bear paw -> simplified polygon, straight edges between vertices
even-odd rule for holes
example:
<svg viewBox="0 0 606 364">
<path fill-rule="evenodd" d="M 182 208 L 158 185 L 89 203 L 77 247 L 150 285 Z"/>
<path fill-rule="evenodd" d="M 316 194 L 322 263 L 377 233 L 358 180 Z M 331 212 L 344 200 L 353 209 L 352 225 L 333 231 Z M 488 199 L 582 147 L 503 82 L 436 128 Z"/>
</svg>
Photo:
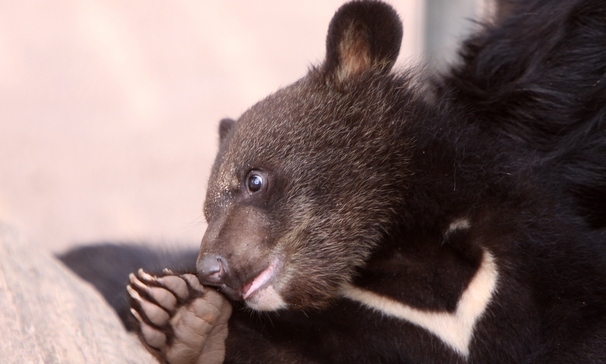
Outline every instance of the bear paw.
<svg viewBox="0 0 606 364">
<path fill-rule="evenodd" d="M 227 323 L 232 311 L 230 303 L 220 294 L 214 290 L 203 287 L 196 276 L 192 274 L 175 274 L 165 269 L 164 276 L 153 276 L 140 269 L 137 273 L 129 275 L 130 283 L 127 287 L 131 300 L 131 312 L 135 318 L 141 339 L 150 352 L 156 356 L 162 363 L 179 364 L 208 363 L 222 363 L 225 356 L 225 342 L 228 331 Z"/>
</svg>

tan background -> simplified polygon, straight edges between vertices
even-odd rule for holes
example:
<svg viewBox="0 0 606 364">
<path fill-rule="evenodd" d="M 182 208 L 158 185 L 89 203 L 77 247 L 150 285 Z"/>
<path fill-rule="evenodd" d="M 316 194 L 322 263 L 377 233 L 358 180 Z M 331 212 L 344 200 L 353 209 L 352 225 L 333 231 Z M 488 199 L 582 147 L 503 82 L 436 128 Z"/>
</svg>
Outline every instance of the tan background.
<svg viewBox="0 0 606 364">
<path fill-rule="evenodd" d="M 104 240 L 145 240 L 196 245 L 205 231 L 201 210 L 209 170 L 216 150 L 218 120 L 226 116 L 237 117 L 248 107 L 269 93 L 305 75 L 308 65 L 322 61 L 327 24 L 342 0 L 286 1 L 209 1 L 201 0 L 179 1 L 0 1 L 0 220 L 15 226 L 32 239 L 58 252 L 73 244 Z M 422 57 L 424 6 L 422 0 L 391 1 L 405 22 L 405 38 L 400 61 L 401 67 Z"/>
</svg>

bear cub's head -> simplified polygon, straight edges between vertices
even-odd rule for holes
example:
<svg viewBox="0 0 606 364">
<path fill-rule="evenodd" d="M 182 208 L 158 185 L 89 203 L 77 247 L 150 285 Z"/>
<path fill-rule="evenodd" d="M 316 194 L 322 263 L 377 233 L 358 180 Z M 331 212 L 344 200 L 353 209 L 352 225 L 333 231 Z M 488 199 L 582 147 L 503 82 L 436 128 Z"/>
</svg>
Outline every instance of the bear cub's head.
<svg viewBox="0 0 606 364">
<path fill-rule="evenodd" d="M 332 20 L 328 30 L 326 60 L 318 67 L 312 68 L 304 78 L 266 98 L 244 113 L 238 121 L 222 120 L 220 128 L 220 147 L 211 173 L 204 209 L 208 227 L 203 239 L 197 265 L 199 278 L 203 284 L 220 287 L 221 291 L 235 300 L 244 300 L 250 308 L 262 310 L 321 308 L 339 295 L 341 289 L 367 261 L 372 250 L 389 231 L 401 193 L 410 174 L 407 168 L 407 148 L 413 141 L 406 138 L 406 124 L 398 121 L 406 117 L 401 105 L 412 105 L 417 101 L 403 86 L 403 76 L 391 71 L 399 52 L 402 36 L 402 27 L 399 17 L 391 7 L 379 1 L 355 1 L 341 7 Z"/>
</svg>

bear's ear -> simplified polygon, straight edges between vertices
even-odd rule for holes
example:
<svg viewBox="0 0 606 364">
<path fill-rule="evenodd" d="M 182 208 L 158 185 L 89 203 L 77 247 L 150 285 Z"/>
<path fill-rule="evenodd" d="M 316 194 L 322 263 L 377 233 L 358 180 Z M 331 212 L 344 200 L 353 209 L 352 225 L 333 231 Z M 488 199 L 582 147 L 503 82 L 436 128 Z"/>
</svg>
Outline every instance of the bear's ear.
<svg viewBox="0 0 606 364">
<path fill-rule="evenodd" d="M 393 8 L 389 5 L 379 1 L 353 1 L 342 6 L 335 14 L 330 23 L 326 43 L 326 59 L 323 65 L 324 74 L 331 76 L 337 82 L 344 82 L 370 70 L 389 71 L 395 62 L 399 53 L 403 34 L 402 24 L 399 17 Z"/>
<path fill-rule="evenodd" d="M 219 128 L 219 138 L 220 144 L 222 143 L 228 134 L 231 129 L 235 126 L 236 122 L 236 121 L 230 118 L 225 118 L 220 121 Z"/>
</svg>

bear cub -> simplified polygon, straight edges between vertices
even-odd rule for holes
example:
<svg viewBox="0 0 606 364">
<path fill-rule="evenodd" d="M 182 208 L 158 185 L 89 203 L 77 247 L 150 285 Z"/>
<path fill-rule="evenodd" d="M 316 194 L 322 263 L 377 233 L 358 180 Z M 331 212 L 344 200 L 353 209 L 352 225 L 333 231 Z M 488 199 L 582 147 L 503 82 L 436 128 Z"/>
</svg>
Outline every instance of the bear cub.
<svg viewBox="0 0 606 364">
<path fill-rule="evenodd" d="M 595 363 L 606 359 L 606 5 L 591 0 L 533 1 L 505 1 L 498 16 L 463 44 L 460 62 L 443 75 L 428 77 L 419 70 L 393 70 L 404 32 L 396 11 L 381 1 L 353 1 L 340 7 L 329 24 L 325 60 L 297 82 L 274 93 L 245 112 L 237 121 L 222 120 L 220 147 L 211 173 L 204 209 L 208 225 L 202 241 L 194 275 L 166 272 L 154 276 L 142 270 L 130 276 L 131 310 L 143 342 L 163 363 Z"/>
</svg>

